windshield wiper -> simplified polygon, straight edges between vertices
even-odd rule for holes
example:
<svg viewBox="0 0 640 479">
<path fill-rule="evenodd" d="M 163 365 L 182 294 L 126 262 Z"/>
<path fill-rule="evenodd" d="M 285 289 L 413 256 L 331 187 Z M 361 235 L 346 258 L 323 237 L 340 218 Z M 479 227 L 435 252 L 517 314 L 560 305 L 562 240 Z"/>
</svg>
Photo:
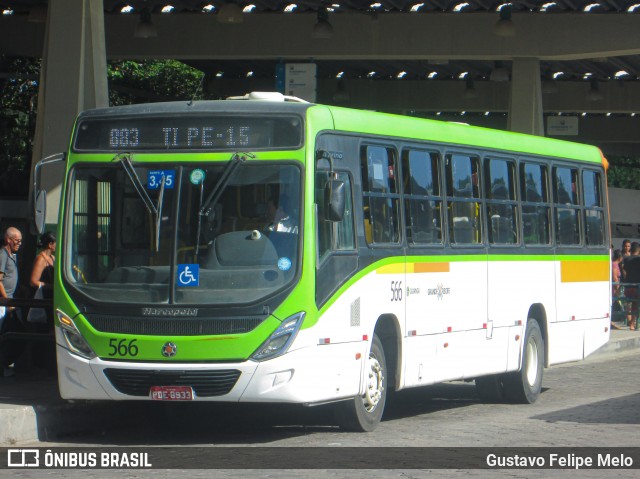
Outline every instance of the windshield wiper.
<svg viewBox="0 0 640 479">
<path fill-rule="evenodd" d="M 124 170 L 127 174 L 135 189 L 139 197 L 142 201 L 150 214 L 157 216 L 158 212 L 156 207 L 146 191 L 132 164 L 130 154 L 117 154 L 112 161 L 119 160 Z"/>
<path fill-rule="evenodd" d="M 155 252 L 158 253 L 159 251 L 160 234 L 160 230 L 162 218 L 163 199 L 165 188 L 166 178 L 163 174 L 162 177 L 160 186 L 160 190 L 158 198 L 158 202 L 156 216 L 156 231 Z"/>
<path fill-rule="evenodd" d="M 197 258 L 199 251 L 201 224 L 203 216 L 208 216 L 220 197 L 224 189 L 231 179 L 233 175 L 240 165 L 248 158 L 254 159 L 256 157 L 250 153 L 234 153 L 224 169 L 220 178 L 211 191 L 204 202 L 201 205 L 198 215 L 198 224 L 196 240 L 196 249 L 195 253 Z"/>
<path fill-rule="evenodd" d="M 139 197 L 144 204 L 149 214 L 153 216 L 155 220 L 155 252 L 159 252 L 159 243 L 162 207 L 163 203 L 163 198 L 165 187 L 165 175 L 162 176 L 157 206 L 155 205 L 150 197 L 147 193 L 132 163 L 130 154 L 126 153 L 116 155 L 112 161 L 119 160 L 124 170 L 127 174 Z"/>
</svg>

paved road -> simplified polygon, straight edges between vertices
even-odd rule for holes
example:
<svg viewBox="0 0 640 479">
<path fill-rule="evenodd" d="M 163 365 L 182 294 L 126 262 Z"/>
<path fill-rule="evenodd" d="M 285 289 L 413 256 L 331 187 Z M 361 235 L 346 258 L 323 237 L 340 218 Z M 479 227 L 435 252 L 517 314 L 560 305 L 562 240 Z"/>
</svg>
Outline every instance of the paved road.
<svg viewBox="0 0 640 479">
<path fill-rule="evenodd" d="M 93 446 L 190 445 L 208 447 L 233 446 L 320 447 L 416 447 L 586 447 L 627 447 L 640 445 L 640 353 L 631 352 L 611 358 L 600 358 L 545 370 L 542 395 L 534 405 L 483 404 L 479 402 L 472 383 L 453 383 L 398 393 L 390 404 L 384 419 L 374 434 L 343 433 L 331 425 L 326 408 L 307 409 L 291 407 L 237 406 L 154 404 L 147 403 L 92 405 L 70 410 L 57 418 L 60 422 L 79 415 L 87 426 L 70 434 L 62 434 L 36 446 Z M 258 478 L 329 477 L 382 477 L 386 478 L 451 477 L 453 471 L 395 470 L 308 470 L 303 472 L 286 470 L 239 471 L 229 470 L 203 471 L 187 471 L 190 477 Z M 499 471 L 463 470 L 454 473 L 463 477 L 566 477 L 571 471 L 549 470 L 512 470 Z M 579 471 L 580 477 L 639 477 L 640 471 L 601 470 Z M 114 471 L 93 470 L 88 476 L 78 471 L 64 471 L 64 477 L 113 477 Z M 55 471 L 12 471 L 11 477 L 50 477 Z M 158 476 L 159 471 L 127 471 L 122 474 L 130 478 Z M 8 471 L 0 471 L 0 476 L 8 476 Z"/>
</svg>

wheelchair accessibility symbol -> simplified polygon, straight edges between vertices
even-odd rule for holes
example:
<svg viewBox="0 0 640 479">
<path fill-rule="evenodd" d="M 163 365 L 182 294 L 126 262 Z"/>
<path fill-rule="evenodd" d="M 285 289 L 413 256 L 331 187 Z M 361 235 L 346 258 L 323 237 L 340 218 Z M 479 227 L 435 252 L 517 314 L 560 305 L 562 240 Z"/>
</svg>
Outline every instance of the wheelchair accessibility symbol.
<svg viewBox="0 0 640 479">
<path fill-rule="evenodd" d="M 195 287 L 199 286 L 199 264 L 179 264 L 177 272 L 177 285 L 184 287 Z"/>
</svg>

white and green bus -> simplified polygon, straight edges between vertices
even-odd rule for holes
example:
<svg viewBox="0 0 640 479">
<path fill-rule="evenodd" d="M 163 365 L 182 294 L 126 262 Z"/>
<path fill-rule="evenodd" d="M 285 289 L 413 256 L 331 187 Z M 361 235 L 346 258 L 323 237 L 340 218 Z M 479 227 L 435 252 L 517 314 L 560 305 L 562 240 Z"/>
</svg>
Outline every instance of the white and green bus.
<svg viewBox="0 0 640 479">
<path fill-rule="evenodd" d="M 59 248 L 54 300 L 59 386 L 63 399 L 213 401 L 266 403 L 333 404 L 338 422 L 346 430 L 372 431 L 382 418 L 387 392 L 452 380 L 475 380 L 479 396 L 485 400 L 531 403 L 540 395 L 544 367 L 583 359 L 609 339 L 610 285 L 609 234 L 604 159 L 596 147 L 476 127 L 293 101 L 281 95 L 251 94 L 240 100 L 150 104 L 90 110 L 78 116 L 68 152 L 39 165 L 62 159 L 66 165 L 58 227 Z M 42 228 L 42 195 L 38 193 L 38 222 Z"/>
</svg>

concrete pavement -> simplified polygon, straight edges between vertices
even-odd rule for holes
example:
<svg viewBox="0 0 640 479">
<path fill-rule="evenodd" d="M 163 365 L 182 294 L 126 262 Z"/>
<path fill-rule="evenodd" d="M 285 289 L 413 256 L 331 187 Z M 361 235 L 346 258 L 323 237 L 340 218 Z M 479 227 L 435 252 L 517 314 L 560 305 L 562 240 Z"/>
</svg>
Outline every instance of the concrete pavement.
<svg viewBox="0 0 640 479">
<path fill-rule="evenodd" d="M 0 378 L 0 446 L 9 446 L 29 442 L 50 440 L 60 435 L 67 435 L 81 434 L 95 417 L 95 406 L 85 402 L 73 403 L 61 399 L 58 393 L 56 378 L 50 373 L 30 371 L 22 373 L 18 372 L 13 378 Z M 625 327 L 619 330 L 612 330 L 610 341 L 589 358 L 600 359 L 621 355 L 635 350 L 640 351 L 640 331 L 630 331 Z M 148 403 L 142 402 L 130 402 L 130 408 L 115 407 L 115 404 L 106 404 L 100 409 L 104 424 L 114 423 L 122 419 L 123 410 L 135 411 Z"/>
</svg>

